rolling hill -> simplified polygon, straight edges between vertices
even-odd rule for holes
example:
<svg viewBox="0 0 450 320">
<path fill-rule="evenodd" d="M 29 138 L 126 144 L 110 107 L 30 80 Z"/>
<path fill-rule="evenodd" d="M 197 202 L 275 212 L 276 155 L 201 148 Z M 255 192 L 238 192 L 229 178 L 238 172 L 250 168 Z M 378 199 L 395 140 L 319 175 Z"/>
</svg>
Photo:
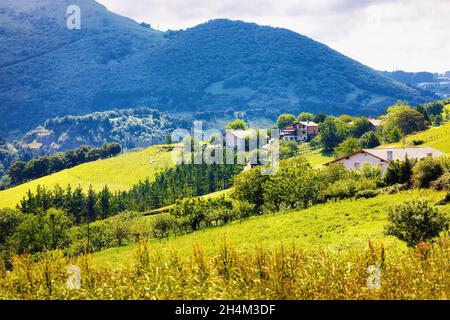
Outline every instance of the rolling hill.
<svg viewBox="0 0 450 320">
<path fill-rule="evenodd" d="M 199 245 L 208 252 L 212 253 L 217 251 L 224 240 L 238 250 L 251 251 L 258 248 L 275 249 L 282 245 L 288 248 L 294 246 L 306 250 L 324 250 L 339 251 L 353 249 L 366 249 L 369 240 L 384 244 L 391 254 L 405 250 L 405 244 L 393 237 L 384 235 L 384 226 L 386 222 L 388 208 L 402 201 L 406 198 L 423 197 L 435 202 L 443 198 L 444 194 L 426 190 L 419 191 L 415 190 L 392 195 L 382 195 L 371 199 L 357 200 L 350 199 L 333 203 L 318 205 L 303 210 L 257 216 L 241 222 L 237 221 L 222 227 L 209 228 L 197 232 L 162 240 L 150 239 L 150 247 L 158 253 L 169 253 L 174 250 L 186 256 L 192 256 L 195 245 Z M 137 247 L 136 243 L 127 246 L 111 248 L 94 254 L 94 262 L 99 265 L 126 266 L 131 264 Z M 153 216 L 138 218 L 141 223 L 153 219 Z M 450 215 L 450 205 L 442 208 Z"/>
<path fill-rule="evenodd" d="M 85 191 L 91 185 L 97 191 L 102 189 L 106 184 L 112 191 L 127 190 L 135 183 L 148 177 L 152 179 L 156 173 L 171 165 L 171 152 L 163 146 L 153 146 L 144 150 L 125 153 L 116 157 L 87 163 L 46 176 L 0 192 L 0 208 L 5 207 L 15 207 L 24 196 L 28 190 L 34 190 L 39 185 L 43 185 L 51 189 L 58 184 L 63 187 L 70 183 L 73 188 L 80 184 Z M 152 159 L 156 162 L 151 163 Z"/>
<path fill-rule="evenodd" d="M 171 155 L 163 146 L 153 146 L 143 151 L 129 152 L 115 158 L 107 159 L 88 163 L 47 176 L 0 192 L 0 207 L 14 207 L 29 189 L 34 190 L 38 184 L 51 187 L 57 184 L 62 185 L 69 183 L 74 186 L 80 184 L 87 189 L 91 183 L 95 189 L 102 189 L 106 183 L 113 190 L 126 190 L 138 181 L 150 176 L 169 163 Z M 432 127 L 427 130 L 408 136 L 405 140 L 405 146 L 413 146 L 412 140 L 422 141 L 422 145 L 417 146 L 428 146 L 433 147 L 443 152 L 450 154 L 450 123 L 448 122 L 439 127 Z M 325 163 L 332 160 L 333 156 L 320 150 L 316 150 L 308 152 L 303 155 L 310 163 L 314 167 L 319 167 Z M 401 147 L 404 143 L 400 142 L 393 144 L 383 145 L 379 148 L 393 146 Z M 152 159 L 159 160 L 153 165 L 148 162 Z"/>
<path fill-rule="evenodd" d="M 268 27 L 240 21 L 214 20 L 186 30 L 161 32 L 110 12 L 103 6 L 92 0 L 63 0 L 59 1 L 5 0 L 0 3 L 0 40 L 2 44 L 0 90 L 0 111 L 4 118 L 0 125 L 0 135 L 12 138 L 18 132 L 24 133 L 49 118 L 71 115 L 79 115 L 116 108 L 151 106 L 164 111 L 189 113 L 198 112 L 247 111 L 256 118 L 273 117 L 283 111 L 312 111 L 333 114 L 343 113 L 372 115 L 382 112 L 384 108 L 398 99 L 407 100 L 412 104 L 422 103 L 433 98 L 431 94 L 395 81 L 333 50 L 325 45 L 286 29 Z M 66 7 L 70 4 L 80 5 L 82 15 L 81 30 L 67 30 L 65 20 Z"/>
<path fill-rule="evenodd" d="M 405 140 L 405 146 L 414 146 L 413 140 L 414 141 L 422 143 L 417 147 L 423 146 L 427 146 L 435 148 L 450 155 L 450 121 L 438 127 L 431 127 L 430 129 L 407 136 Z M 389 146 L 394 145 L 398 147 L 402 147 L 404 142 L 400 142 L 395 144 L 389 144 Z"/>
</svg>

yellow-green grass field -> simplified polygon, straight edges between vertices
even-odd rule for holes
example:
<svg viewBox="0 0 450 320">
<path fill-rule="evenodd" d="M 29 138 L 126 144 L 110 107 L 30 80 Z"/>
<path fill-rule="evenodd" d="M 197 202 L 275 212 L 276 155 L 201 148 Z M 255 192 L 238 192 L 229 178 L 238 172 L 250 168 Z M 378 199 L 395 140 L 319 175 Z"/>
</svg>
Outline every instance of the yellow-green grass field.
<svg viewBox="0 0 450 320">
<path fill-rule="evenodd" d="M 313 168 L 317 168 L 328 162 L 333 160 L 333 156 L 331 152 L 327 153 L 322 150 L 315 150 L 302 154 L 302 156 L 309 162 Z"/>
<path fill-rule="evenodd" d="M 63 187 L 70 183 L 74 187 L 80 185 L 85 189 L 89 188 L 90 184 L 96 191 L 100 190 L 107 184 L 111 191 L 128 190 L 133 184 L 148 177 L 153 180 L 156 173 L 172 165 L 171 152 L 169 146 L 153 146 L 143 150 L 128 152 L 113 158 L 105 159 L 87 163 L 52 174 L 0 192 L 0 208 L 5 207 L 15 207 L 24 196 L 28 190 L 35 190 L 39 184 L 51 189 L 58 184 Z"/>
<path fill-rule="evenodd" d="M 413 145 L 413 141 L 421 141 L 425 142 L 417 147 L 426 146 L 435 148 L 450 155 L 450 121 L 438 127 L 432 127 L 427 130 L 414 134 L 410 135 L 406 137 L 405 142 L 400 142 L 393 144 L 385 145 L 381 147 L 393 146 L 400 147 L 404 146 L 408 147 Z"/>
<path fill-rule="evenodd" d="M 222 227 L 209 228 L 185 235 L 172 236 L 165 240 L 151 239 L 150 244 L 154 250 L 163 253 L 168 253 L 173 249 L 185 255 L 191 255 L 195 245 L 201 245 L 207 252 L 214 253 L 221 245 L 225 241 L 237 249 L 246 251 L 262 247 L 271 250 L 283 245 L 289 247 L 295 246 L 302 249 L 311 250 L 315 249 L 337 251 L 357 248 L 366 249 L 369 240 L 384 244 L 391 252 L 400 252 L 405 249 L 405 245 L 401 242 L 392 237 L 384 236 L 384 228 L 389 207 L 408 199 L 423 197 L 435 202 L 443 198 L 445 194 L 428 190 L 415 190 L 392 195 L 383 195 L 370 199 L 356 200 L 347 200 L 319 205 L 304 210 L 273 214 L 268 214 L 242 221 L 237 221 Z M 116 267 L 126 266 L 133 261 L 133 256 L 137 247 L 136 243 L 117 248 L 111 248 L 94 254 L 94 262 L 99 265 L 110 265 Z M 445 206 L 441 209 L 450 214 L 450 206 Z M 144 219 L 152 219 L 151 216 Z"/>
</svg>

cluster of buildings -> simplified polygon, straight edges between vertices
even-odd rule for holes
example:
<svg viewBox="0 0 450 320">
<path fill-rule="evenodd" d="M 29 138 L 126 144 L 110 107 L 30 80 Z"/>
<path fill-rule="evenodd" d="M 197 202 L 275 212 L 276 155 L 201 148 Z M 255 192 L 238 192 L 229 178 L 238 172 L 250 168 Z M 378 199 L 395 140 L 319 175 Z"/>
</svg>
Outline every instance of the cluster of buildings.
<svg viewBox="0 0 450 320">
<path fill-rule="evenodd" d="M 346 156 L 337 158 L 325 164 L 327 166 L 338 163 L 342 164 L 349 170 L 353 169 L 357 170 L 361 168 L 367 163 L 373 166 L 379 166 L 384 173 L 390 162 L 397 160 L 403 161 L 407 158 L 413 160 L 419 160 L 428 157 L 435 157 L 446 156 L 446 154 L 436 149 L 429 147 L 420 147 L 418 148 L 390 148 L 364 149 Z M 312 121 L 299 121 L 288 125 L 280 130 L 280 139 L 284 141 L 306 142 L 310 141 L 319 134 L 319 125 Z M 236 140 L 241 141 L 246 137 L 256 132 L 251 129 L 249 130 L 232 130 L 227 132 L 225 140 L 227 143 Z M 383 124 L 382 120 L 369 118 L 369 123 L 371 131 L 376 131 Z M 268 143 L 270 144 L 269 138 Z"/>
</svg>

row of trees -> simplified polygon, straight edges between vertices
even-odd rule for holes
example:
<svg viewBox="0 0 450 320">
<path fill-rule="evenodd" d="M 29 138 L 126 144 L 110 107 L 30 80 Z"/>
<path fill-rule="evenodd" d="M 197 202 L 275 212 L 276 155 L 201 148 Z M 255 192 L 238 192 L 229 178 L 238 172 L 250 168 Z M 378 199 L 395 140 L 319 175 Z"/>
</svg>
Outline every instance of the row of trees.
<svg viewBox="0 0 450 320">
<path fill-rule="evenodd" d="M 28 191 L 18 207 L 21 212 L 30 214 L 41 211 L 45 212 L 51 208 L 61 209 L 68 213 L 74 220 L 76 224 L 102 219 L 126 210 L 139 211 L 141 212 L 158 208 L 175 203 L 177 199 L 194 196 L 198 196 L 229 188 L 232 183 L 232 177 L 242 170 L 242 165 L 233 165 L 181 164 L 173 168 L 170 168 L 156 175 L 155 181 L 151 182 L 147 179 L 136 184 L 128 191 L 112 193 L 106 185 L 101 191 L 97 192 L 90 188 L 86 191 L 79 186 L 74 189 L 69 185 L 64 189 L 57 185 L 52 191 L 42 186 L 38 186 L 35 192 Z"/>
<path fill-rule="evenodd" d="M 21 161 L 15 161 L 10 167 L 7 172 L 11 180 L 11 184 L 14 185 L 26 182 L 26 181 L 36 179 L 83 163 L 111 157 L 120 154 L 122 149 L 119 143 L 107 143 L 99 148 L 95 148 L 88 146 L 80 146 L 79 148 L 62 153 L 57 153 L 52 155 L 35 158 L 27 162 Z"/>
<path fill-rule="evenodd" d="M 303 208 L 320 203 L 354 197 L 372 197 L 382 192 L 390 192 L 407 188 L 425 188 L 432 187 L 439 190 L 450 190 L 450 163 L 448 158 L 435 159 L 431 158 L 426 158 L 418 162 L 407 159 L 403 162 L 399 161 L 394 161 L 389 164 L 387 171 L 383 174 L 379 167 L 373 167 L 367 164 L 360 170 L 346 170 L 343 165 L 333 165 L 319 169 L 313 169 L 305 159 L 297 157 L 280 162 L 280 169 L 276 174 L 269 176 L 262 176 L 258 167 L 234 177 L 233 196 L 236 200 L 245 201 L 255 206 L 255 210 L 261 213 L 265 210 L 274 211 Z"/>
</svg>

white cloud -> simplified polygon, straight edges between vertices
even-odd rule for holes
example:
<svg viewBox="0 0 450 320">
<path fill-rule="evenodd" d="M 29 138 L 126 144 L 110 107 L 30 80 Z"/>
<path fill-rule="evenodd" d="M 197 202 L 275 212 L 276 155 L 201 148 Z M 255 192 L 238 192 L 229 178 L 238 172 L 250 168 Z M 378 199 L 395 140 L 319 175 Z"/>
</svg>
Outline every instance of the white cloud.
<svg viewBox="0 0 450 320">
<path fill-rule="evenodd" d="M 246 0 L 212 0 L 97 0 L 112 11 L 137 20 L 151 23 L 154 28 L 159 26 L 159 30 L 174 29 L 184 29 L 215 18 L 224 18 L 237 19 L 261 24 L 287 28 L 315 39 L 353 58 L 374 68 L 382 70 L 432 71 L 439 72 L 450 70 L 450 25 L 448 21 L 450 16 L 450 0 Z"/>
</svg>

